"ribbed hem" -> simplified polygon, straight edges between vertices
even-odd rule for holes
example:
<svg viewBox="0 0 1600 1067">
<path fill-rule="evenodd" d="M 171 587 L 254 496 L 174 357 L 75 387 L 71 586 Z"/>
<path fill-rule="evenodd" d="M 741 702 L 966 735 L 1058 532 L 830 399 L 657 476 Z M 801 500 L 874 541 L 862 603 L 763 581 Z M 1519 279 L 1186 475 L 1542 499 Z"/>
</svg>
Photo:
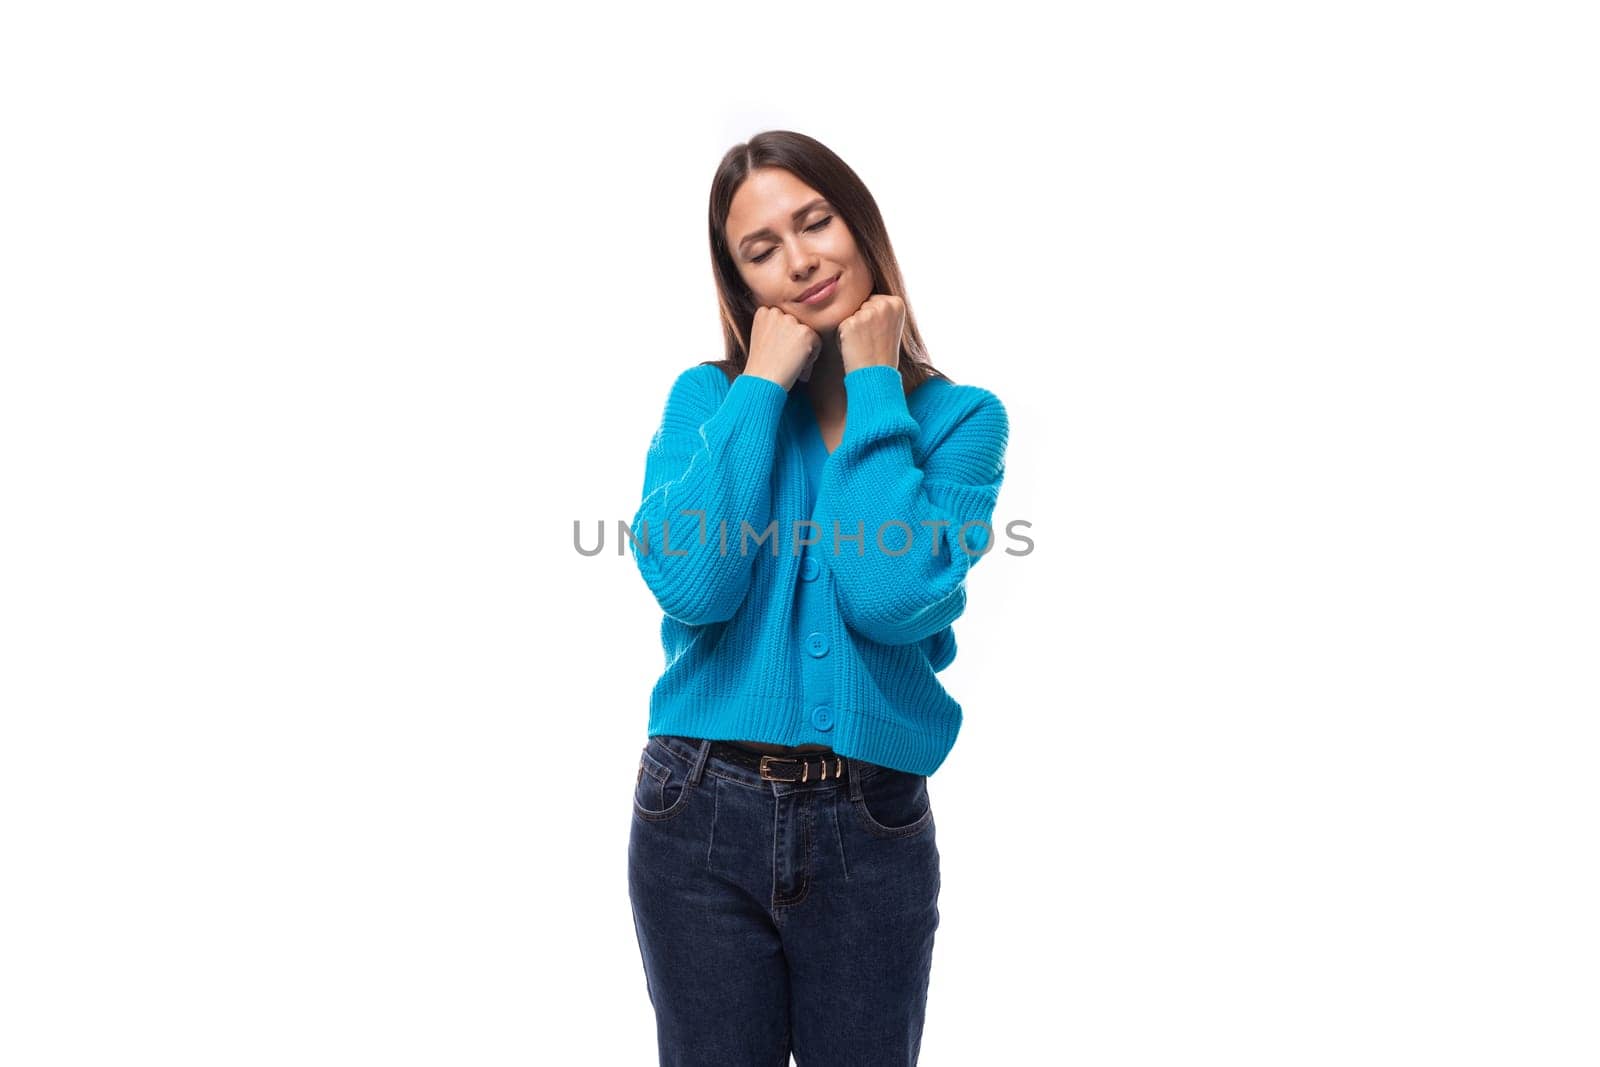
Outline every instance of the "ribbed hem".
<svg viewBox="0 0 1600 1067">
<path fill-rule="evenodd" d="M 680 698 L 665 702 L 652 695 L 648 735 L 668 734 L 717 740 L 750 740 L 790 746 L 811 743 L 826 744 L 843 756 L 917 774 L 932 776 L 952 750 L 962 722 L 961 708 L 952 701 L 949 710 L 930 719 L 920 719 L 915 727 L 867 713 L 837 710 L 834 728 L 820 732 L 809 725 L 801 709 L 793 704 L 737 698 L 700 698 L 690 703 Z"/>
</svg>

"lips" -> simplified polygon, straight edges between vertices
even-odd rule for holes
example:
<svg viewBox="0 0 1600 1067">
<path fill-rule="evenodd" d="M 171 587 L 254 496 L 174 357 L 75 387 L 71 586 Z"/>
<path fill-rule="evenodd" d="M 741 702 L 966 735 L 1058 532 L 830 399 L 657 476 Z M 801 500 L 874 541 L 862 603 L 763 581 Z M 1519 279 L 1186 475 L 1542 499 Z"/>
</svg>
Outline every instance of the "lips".
<svg viewBox="0 0 1600 1067">
<path fill-rule="evenodd" d="M 826 287 L 830 284 L 838 279 L 841 275 L 835 275 L 822 281 L 816 285 L 801 293 L 795 300 L 803 301 Z"/>
</svg>

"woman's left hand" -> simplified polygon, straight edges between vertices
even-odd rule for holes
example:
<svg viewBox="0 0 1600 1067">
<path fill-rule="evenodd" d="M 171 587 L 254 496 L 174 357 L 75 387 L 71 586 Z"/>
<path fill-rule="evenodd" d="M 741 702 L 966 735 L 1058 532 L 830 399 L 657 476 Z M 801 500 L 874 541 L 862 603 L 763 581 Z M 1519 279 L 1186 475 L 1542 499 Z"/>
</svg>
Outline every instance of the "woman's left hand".
<svg viewBox="0 0 1600 1067">
<path fill-rule="evenodd" d="M 882 365 L 897 367 L 905 316 L 905 304 L 899 297 L 886 294 L 873 294 L 853 314 L 841 322 L 837 330 L 844 373 L 867 366 Z"/>
</svg>

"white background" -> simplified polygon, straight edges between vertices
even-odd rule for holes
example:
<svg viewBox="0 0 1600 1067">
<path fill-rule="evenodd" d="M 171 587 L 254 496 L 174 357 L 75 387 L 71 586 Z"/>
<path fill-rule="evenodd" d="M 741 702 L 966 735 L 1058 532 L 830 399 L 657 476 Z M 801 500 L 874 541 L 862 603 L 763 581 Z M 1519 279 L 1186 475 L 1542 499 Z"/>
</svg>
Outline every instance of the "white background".
<svg viewBox="0 0 1600 1067">
<path fill-rule="evenodd" d="M 626 898 L 629 797 L 660 657 L 658 610 L 627 556 L 579 557 L 571 524 L 632 517 L 650 436 L 674 374 L 721 352 L 704 224 L 709 180 L 722 151 L 766 127 L 806 131 L 842 154 L 881 204 L 936 366 L 1002 396 L 1014 431 L 997 519 L 1031 522 L 1032 555 L 991 554 L 971 579 L 957 662 L 941 677 L 966 710 L 961 740 L 931 781 L 945 878 L 922 1064 L 1243 1065 L 1594 1064 L 1598 1056 L 1597 728 L 1597 42 L 1575 4 L 1123 4 L 1044 9 L 724 5 L 544 12 L 524 5 L 13 5 L 0 22 L 0 709 L 0 1059 L 9 1064 L 654 1064 L 654 1024 Z"/>
</svg>

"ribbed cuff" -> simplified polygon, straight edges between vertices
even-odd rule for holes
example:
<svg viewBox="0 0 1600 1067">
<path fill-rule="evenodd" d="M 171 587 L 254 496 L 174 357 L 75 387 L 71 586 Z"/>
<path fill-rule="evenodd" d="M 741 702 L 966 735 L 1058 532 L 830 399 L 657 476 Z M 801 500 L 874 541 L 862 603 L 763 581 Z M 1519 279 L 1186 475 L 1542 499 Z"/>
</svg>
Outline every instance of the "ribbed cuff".
<svg viewBox="0 0 1600 1067">
<path fill-rule="evenodd" d="M 740 374 L 731 383 L 719 409 L 713 417 L 717 422 L 727 422 L 735 426 L 752 423 L 764 426 L 775 439 L 778 423 L 788 398 L 788 392 L 777 382 L 753 374 Z"/>
<path fill-rule="evenodd" d="M 893 432 L 908 427 L 914 429 L 916 425 L 907 405 L 902 378 L 898 368 L 886 365 L 872 365 L 851 370 L 843 378 L 847 396 L 847 409 L 845 433 L 841 447 L 856 438 L 884 436 L 885 431 Z"/>
<path fill-rule="evenodd" d="M 730 397 L 735 390 L 761 397 L 768 402 L 784 403 L 789 395 L 782 385 L 768 378 L 749 373 L 740 373 L 730 385 Z"/>
</svg>

